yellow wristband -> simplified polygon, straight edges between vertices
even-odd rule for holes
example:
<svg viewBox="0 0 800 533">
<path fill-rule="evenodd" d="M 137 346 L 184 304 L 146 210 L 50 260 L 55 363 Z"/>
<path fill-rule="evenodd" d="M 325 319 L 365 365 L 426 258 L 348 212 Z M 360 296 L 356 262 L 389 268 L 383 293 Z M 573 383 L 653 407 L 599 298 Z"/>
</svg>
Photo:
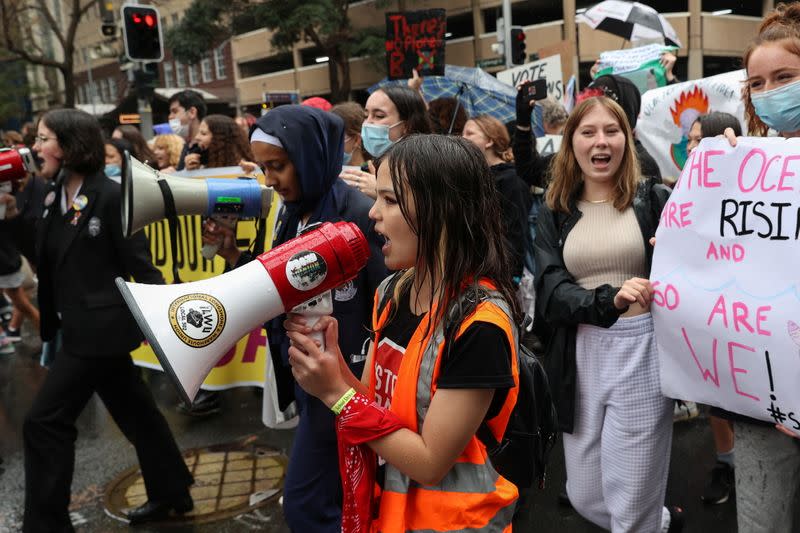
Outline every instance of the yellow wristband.
<svg viewBox="0 0 800 533">
<path fill-rule="evenodd" d="M 355 396 L 356 392 L 354 388 L 350 388 L 330 409 L 337 415 L 339 415 L 348 402 Z"/>
</svg>

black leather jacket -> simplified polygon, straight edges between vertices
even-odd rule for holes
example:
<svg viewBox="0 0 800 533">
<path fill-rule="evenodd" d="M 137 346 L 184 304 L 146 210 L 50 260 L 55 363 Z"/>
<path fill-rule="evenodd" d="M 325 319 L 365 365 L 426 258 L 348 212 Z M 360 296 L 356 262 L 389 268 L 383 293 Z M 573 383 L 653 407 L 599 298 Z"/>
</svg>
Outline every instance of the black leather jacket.
<svg viewBox="0 0 800 533">
<path fill-rule="evenodd" d="M 566 268 L 563 259 L 563 246 L 567 236 L 582 215 L 577 206 L 578 192 L 571 203 L 570 214 L 552 211 L 545 204 L 540 211 L 534 245 L 536 265 L 536 310 L 535 329 L 545 347 L 544 363 L 558 412 L 560 430 L 572 433 L 574 422 L 576 367 L 576 333 L 578 324 L 589 324 L 608 328 L 614 324 L 620 315 L 613 302 L 619 288 L 606 284 L 591 290 L 582 288 Z M 633 207 L 642 235 L 646 253 L 647 272 L 651 267 L 653 250 L 648 240 L 655 235 L 661 212 L 671 192 L 666 186 L 645 179 L 640 185 L 633 203 Z"/>
</svg>

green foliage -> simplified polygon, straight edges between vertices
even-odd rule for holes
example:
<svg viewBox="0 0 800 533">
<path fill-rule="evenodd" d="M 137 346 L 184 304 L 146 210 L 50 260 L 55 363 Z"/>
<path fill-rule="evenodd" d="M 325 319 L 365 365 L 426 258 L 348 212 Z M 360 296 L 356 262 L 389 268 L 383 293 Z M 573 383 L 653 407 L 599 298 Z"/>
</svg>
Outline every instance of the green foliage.
<svg viewBox="0 0 800 533">
<path fill-rule="evenodd" d="M 25 70 L 24 64 L 20 61 L 3 61 L 0 65 L 0 123 L 13 119 L 23 120 L 25 112 L 24 105 L 24 100 L 27 94 L 27 90 Z"/>
<path fill-rule="evenodd" d="M 213 0 L 195 0 L 186 11 L 179 24 L 173 26 L 166 32 L 165 39 L 166 46 L 171 49 L 174 57 L 183 63 L 190 64 L 199 62 L 214 46 L 219 44 L 232 35 L 230 20 L 243 8 L 237 1 Z"/>
<path fill-rule="evenodd" d="M 366 57 L 372 67 L 376 69 L 378 72 L 385 73 L 386 69 L 385 41 L 386 37 L 385 27 L 374 27 L 362 29 L 356 32 L 349 48 L 350 57 Z"/>
<path fill-rule="evenodd" d="M 349 36 L 350 24 L 347 15 L 345 0 L 305 0 L 301 2 L 297 2 L 282 0 L 268 0 L 253 6 L 254 18 L 258 19 L 263 25 L 273 31 L 272 45 L 279 48 L 286 49 L 291 47 L 294 43 L 302 40 L 311 41 L 324 48 L 335 43 L 346 42 Z"/>
</svg>

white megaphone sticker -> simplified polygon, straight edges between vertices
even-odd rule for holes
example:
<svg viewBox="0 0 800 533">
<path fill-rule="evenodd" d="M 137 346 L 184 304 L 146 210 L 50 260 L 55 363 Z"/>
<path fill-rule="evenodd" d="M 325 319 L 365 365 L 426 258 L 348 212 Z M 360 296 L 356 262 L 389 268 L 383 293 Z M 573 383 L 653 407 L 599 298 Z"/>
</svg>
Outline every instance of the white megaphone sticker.
<svg viewBox="0 0 800 533">
<path fill-rule="evenodd" d="M 253 261 L 235 270 L 211 279 L 175 285 L 152 285 L 131 283 L 117 277 L 116 282 L 134 317 L 165 371 L 175 382 L 183 400 L 190 405 L 206 376 L 227 351 L 243 336 L 265 322 L 311 300 L 315 302 L 297 311 L 309 315 L 309 324 L 333 310 L 319 296 L 353 279 L 366 264 L 370 248 L 360 229 L 352 222 L 325 223 L 259 256 Z"/>
</svg>

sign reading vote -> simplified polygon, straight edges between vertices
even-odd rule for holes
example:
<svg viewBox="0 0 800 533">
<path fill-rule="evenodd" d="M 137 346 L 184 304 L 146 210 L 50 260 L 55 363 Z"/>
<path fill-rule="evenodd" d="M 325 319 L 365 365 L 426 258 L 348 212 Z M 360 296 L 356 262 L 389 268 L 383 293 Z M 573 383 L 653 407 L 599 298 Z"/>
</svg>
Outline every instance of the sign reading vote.
<svg viewBox="0 0 800 533">
<path fill-rule="evenodd" d="M 562 77 L 561 55 L 557 55 L 548 57 L 503 71 L 497 73 L 498 80 L 515 88 L 524 82 L 537 80 L 545 77 L 547 81 L 548 96 L 553 98 L 560 102 L 564 97 L 564 87 Z"/>
<path fill-rule="evenodd" d="M 774 423 L 800 433 L 800 278 L 798 271 L 800 257 L 800 141 L 777 138 L 742 138 L 735 149 L 724 139 L 705 139 L 690 155 L 673 192 L 662 213 L 655 248 L 651 280 L 656 291 L 652 308 L 658 344 L 663 394 L 670 397 L 701 402 Z"/>
<path fill-rule="evenodd" d="M 445 62 L 446 11 L 442 9 L 425 10 L 386 14 L 386 49 L 387 71 L 389 79 L 411 79 L 413 70 L 417 70 L 420 76 L 444 76 Z"/>
</svg>

